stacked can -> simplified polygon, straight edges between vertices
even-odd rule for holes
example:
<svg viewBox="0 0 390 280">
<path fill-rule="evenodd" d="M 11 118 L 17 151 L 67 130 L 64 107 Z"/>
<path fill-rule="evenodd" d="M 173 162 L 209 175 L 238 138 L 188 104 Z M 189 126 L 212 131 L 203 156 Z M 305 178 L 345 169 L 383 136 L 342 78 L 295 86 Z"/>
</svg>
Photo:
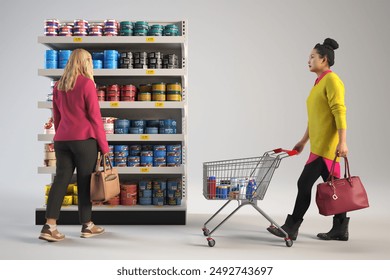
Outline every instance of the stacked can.
<svg viewBox="0 0 390 280">
<path fill-rule="evenodd" d="M 182 192 L 181 181 L 177 179 L 178 180 L 172 179 L 168 179 L 167 182 L 167 187 L 166 200 L 168 205 L 181 205 L 182 196 Z"/>
<path fill-rule="evenodd" d="M 87 20 L 80 19 L 76 19 L 75 21 L 74 19 L 73 34 L 75 36 L 87 36 L 88 34 L 89 24 Z"/>
<path fill-rule="evenodd" d="M 153 83 L 152 86 L 152 101 L 166 101 L 166 84 L 162 82 L 158 83 Z"/>
<path fill-rule="evenodd" d="M 94 69 L 99 69 L 103 68 L 104 54 L 104 52 L 92 52 L 92 57 L 93 65 Z"/>
<path fill-rule="evenodd" d="M 48 69 L 54 69 L 58 68 L 58 52 L 55 50 L 46 50 L 45 55 L 45 68 Z"/>
<path fill-rule="evenodd" d="M 132 36 L 133 34 L 133 23 L 130 21 L 121 21 L 120 24 L 120 36 Z"/>
<path fill-rule="evenodd" d="M 143 134 L 146 126 L 146 120 L 131 120 L 130 134 Z"/>
<path fill-rule="evenodd" d="M 209 176 L 207 179 L 207 195 L 209 199 L 215 199 L 216 197 L 216 187 L 217 189 L 216 182 L 216 176 Z"/>
<path fill-rule="evenodd" d="M 179 68 L 179 60 L 177 55 L 175 54 L 168 54 L 164 56 L 163 63 L 163 68 L 166 69 L 175 69 Z"/>
<path fill-rule="evenodd" d="M 45 152 L 44 161 L 44 165 L 49 167 L 50 166 L 56 166 L 56 159 L 54 147 L 54 143 L 47 143 L 49 144 L 45 144 L 44 148 Z"/>
<path fill-rule="evenodd" d="M 104 50 L 104 62 L 103 64 L 104 68 L 109 69 L 117 69 L 118 67 L 118 58 L 119 54 L 118 51 L 114 50 Z"/>
<path fill-rule="evenodd" d="M 133 57 L 133 53 L 131 52 L 121 52 L 120 55 L 120 68 L 125 69 L 132 69 L 133 67 L 134 62 Z"/>
<path fill-rule="evenodd" d="M 152 99 L 152 85 L 150 84 L 141 84 L 139 87 L 139 92 L 137 98 L 138 101 L 151 101 Z"/>
<path fill-rule="evenodd" d="M 166 163 L 167 161 L 167 166 L 170 167 L 180 166 L 182 159 L 182 148 L 180 144 L 175 144 L 173 145 L 167 145 L 167 158 Z"/>
<path fill-rule="evenodd" d="M 163 34 L 165 36 L 177 36 L 179 35 L 179 31 L 177 26 L 173 24 L 168 24 L 170 25 L 166 25 L 164 29 Z"/>
<path fill-rule="evenodd" d="M 130 145 L 129 148 L 129 156 L 138 156 L 139 158 L 142 148 L 142 146 L 140 145 Z"/>
<path fill-rule="evenodd" d="M 177 83 L 170 83 L 166 85 L 166 100 L 169 101 L 181 101 L 182 99 L 182 88 L 180 83 L 176 82 Z"/>
<path fill-rule="evenodd" d="M 128 145 L 115 145 L 114 148 L 114 166 L 121 167 L 126 167 L 127 165 L 127 159 L 129 155 L 129 149 Z"/>
<path fill-rule="evenodd" d="M 134 68 L 137 69 L 147 69 L 148 67 L 148 56 L 147 52 L 136 52 L 133 54 L 134 58 Z"/>
<path fill-rule="evenodd" d="M 164 26 L 160 24 L 155 24 L 153 25 L 152 25 L 148 31 L 148 36 L 163 36 Z"/>
<path fill-rule="evenodd" d="M 135 85 L 130 84 L 128 85 L 122 85 L 120 88 L 120 100 L 123 101 L 135 101 L 136 99 L 137 89 Z"/>
<path fill-rule="evenodd" d="M 115 120 L 114 129 L 115 129 L 114 132 L 116 134 L 129 134 L 130 122 L 129 120 L 125 119 L 117 119 Z"/>
<path fill-rule="evenodd" d="M 90 24 L 88 31 L 88 35 L 91 36 L 103 36 L 103 24 L 101 23 L 92 23 L 94 24 Z"/>
<path fill-rule="evenodd" d="M 58 68 L 63 69 L 65 68 L 70 56 L 72 52 L 71 50 L 60 50 L 59 49 L 58 54 L 59 59 Z"/>
<path fill-rule="evenodd" d="M 114 117 L 102 117 L 103 125 L 104 125 L 104 129 L 107 135 L 108 134 L 114 134 L 114 125 L 116 118 Z"/>
<path fill-rule="evenodd" d="M 112 85 L 108 85 L 106 91 L 106 101 L 120 101 L 120 86 L 118 84 L 114 84 Z"/>
<path fill-rule="evenodd" d="M 59 20 L 55 19 L 46 19 L 44 22 L 44 35 L 47 36 L 56 36 L 58 35 L 59 27 Z"/>
<path fill-rule="evenodd" d="M 153 150 L 153 166 L 156 167 L 165 167 L 166 165 L 166 158 L 167 154 L 166 147 L 165 145 L 154 145 Z"/>
<path fill-rule="evenodd" d="M 113 145 L 109 145 L 109 151 L 108 155 L 109 159 L 112 163 L 114 163 L 115 151 L 114 153 L 115 149 L 115 146 Z"/>
<path fill-rule="evenodd" d="M 159 52 L 150 52 L 146 55 L 148 55 L 148 68 L 153 69 L 161 69 L 162 67 L 163 55 L 164 57 L 163 53 Z"/>
<path fill-rule="evenodd" d="M 103 29 L 104 36 L 117 36 L 118 34 L 118 30 L 119 26 L 118 22 L 114 19 L 108 19 L 104 21 L 104 25 Z"/>
<path fill-rule="evenodd" d="M 176 126 L 176 121 L 172 119 L 164 119 L 159 121 L 160 125 L 159 126 L 159 133 L 162 134 L 176 134 L 177 131 Z"/>
<path fill-rule="evenodd" d="M 105 101 L 106 95 L 106 91 L 107 87 L 105 86 L 97 86 L 96 90 L 97 90 L 98 101 Z"/>
<path fill-rule="evenodd" d="M 144 21 L 137 21 L 134 26 L 133 33 L 134 36 L 147 36 L 149 28 L 149 26 L 148 22 Z"/>
<path fill-rule="evenodd" d="M 140 154 L 140 166 L 145 167 L 152 167 L 153 165 L 153 151 L 151 150 L 142 150 Z"/>
<path fill-rule="evenodd" d="M 59 30 L 58 35 L 61 36 L 73 36 L 73 24 L 63 23 L 59 25 Z"/>
<path fill-rule="evenodd" d="M 138 193 L 138 200 L 140 205 L 151 205 L 152 203 L 152 181 L 148 180 L 141 180 L 140 182 L 139 180 Z"/>
<path fill-rule="evenodd" d="M 121 184 L 120 185 L 120 204 L 123 205 L 132 206 L 137 204 L 137 183 L 123 183 Z"/>
<path fill-rule="evenodd" d="M 167 181 L 165 180 L 155 180 L 152 182 L 152 186 L 153 192 L 152 190 L 153 201 L 153 205 L 164 206 L 162 205 L 166 204 L 166 197 Z"/>
</svg>

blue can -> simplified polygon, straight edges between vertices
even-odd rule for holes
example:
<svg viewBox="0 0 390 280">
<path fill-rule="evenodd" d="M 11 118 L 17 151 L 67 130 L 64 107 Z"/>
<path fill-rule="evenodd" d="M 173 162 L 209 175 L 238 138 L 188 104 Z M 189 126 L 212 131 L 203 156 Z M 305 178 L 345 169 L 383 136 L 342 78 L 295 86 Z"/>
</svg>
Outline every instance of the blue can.
<svg viewBox="0 0 390 280">
<path fill-rule="evenodd" d="M 158 128 L 156 127 L 146 127 L 146 134 L 158 134 Z"/>
<path fill-rule="evenodd" d="M 131 167 L 135 167 L 140 166 L 140 157 L 138 156 L 128 156 L 127 165 L 127 166 Z"/>
<path fill-rule="evenodd" d="M 130 120 L 126 119 L 116 119 L 114 125 L 115 128 L 129 128 L 130 126 Z"/>
<path fill-rule="evenodd" d="M 167 145 L 166 148 L 167 152 L 180 152 L 180 154 L 182 150 L 182 146 L 179 144 L 174 144 L 172 145 Z"/>
<path fill-rule="evenodd" d="M 131 120 L 131 127 L 138 127 L 145 128 L 146 126 L 146 120 Z"/>
<path fill-rule="evenodd" d="M 156 127 L 158 128 L 160 123 L 159 120 L 147 120 L 146 122 L 146 126 L 149 127 Z"/>
<path fill-rule="evenodd" d="M 143 180 L 139 181 L 139 190 L 152 190 L 152 181 L 148 180 Z"/>
<path fill-rule="evenodd" d="M 165 120 L 160 120 L 160 127 L 170 128 L 175 127 L 176 127 L 176 121 L 172 119 L 163 119 Z"/>
<path fill-rule="evenodd" d="M 129 134 L 129 128 L 115 128 L 114 130 L 114 134 Z"/>
<path fill-rule="evenodd" d="M 102 69 L 103 67 L 103 61 L 101 60 L 93 60 L 93 68 L 96 69 Z"/>
<path fill-rule="evenodd" d="M 246 188 L 246 197 L 247 199 L 251 199 L 253 196 L 254 191 L 255 193 L 256 187 L 256 183 L 254 179 L 250 180 L 249 181 Z"/>
<path fill-rule="evenodd" d="M 153 151 L 141 151 L 140 162 L 141 166 L 153 166 Z"/>
<path fill-rule="evenodd" d="M 114 148 L 114 152 L 116 152 L 129 151 L 129 146 L 127 145 L 115 145 Z"/>
<path fill-rule="evenodd" d="M 138 201 L 140 205 L 152 205 L 152 197 L 139 197 Z"/>
<path fill-rule="evenodd" d="M 130 127 L 129 132 L 130 130 L 130 134 L 142 134 L 144 133 L 144 129 L 141 127 Z"/>
</svg>

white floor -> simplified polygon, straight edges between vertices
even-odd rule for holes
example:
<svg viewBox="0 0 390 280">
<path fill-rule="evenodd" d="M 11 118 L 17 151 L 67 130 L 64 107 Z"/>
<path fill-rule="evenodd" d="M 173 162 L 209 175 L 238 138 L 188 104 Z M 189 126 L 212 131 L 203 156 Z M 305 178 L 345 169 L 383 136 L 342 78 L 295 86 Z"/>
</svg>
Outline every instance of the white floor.
<svg viewBox="0 0 390 280">
<path fill-rule="evenodd" d="M 381 219 L 376 220 L 358 216 L 351 216 L 350 231 L 350 238 L 349 242 L 335 241 L 321 241 L 316 238 L 317 233 L 326 231 L 330 228 L 331 219 L 318 216 L 307 217 L 301 227 L 299 237 L 290 248 L 286 247 L 284 240 L 270 234 L 265 230 L 269 223 L 260 215 L 235 215 L 226 223 L 221 226 L 213 235 L 216 244 L 213 248 L 209 247 L 201 229 L 211 215 L 197 214 L 188 214 L 186 226 L 105 226 L 106 231 L 104 235 L 88 239 L 79 238 L 80 226 L 59 226 L 59 230 L 66 235 L 66 240 L 56 243 L 49 243 L 38 239 L 39 232 L 42 226 L 6 221 L 7 225 L 2 228 L 0 235 L 0 260 L 45 260 L 49 259 L 60 260 L 132 260 L 184 260 L 241 260 L 245 259 L 262 260 L 390 260 L 390 243 L 388 239 L 388 231 L 390 227 L 390 221 Z M 271 217 L 278 222 L 283 221 L 285 217 Z M 216 224 L 210 224 L 210 230 Z"/>
</svg>

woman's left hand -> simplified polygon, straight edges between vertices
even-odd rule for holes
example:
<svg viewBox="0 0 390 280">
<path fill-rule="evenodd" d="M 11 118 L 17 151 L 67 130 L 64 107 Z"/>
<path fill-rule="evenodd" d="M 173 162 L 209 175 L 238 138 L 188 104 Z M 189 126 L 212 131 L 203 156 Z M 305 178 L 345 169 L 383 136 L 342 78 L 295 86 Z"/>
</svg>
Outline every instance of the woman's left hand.
<svg viewBox="0 0 390 280">
<path fill-rule="evenodd" d="M 337 147 L 336 154 L 337 152 L 337 156 L 342 157 L 346 157 L 348 153 L 348 148 L 346 143 L 342 142 L 343 143 L 339 143 Z"/>
</svg>

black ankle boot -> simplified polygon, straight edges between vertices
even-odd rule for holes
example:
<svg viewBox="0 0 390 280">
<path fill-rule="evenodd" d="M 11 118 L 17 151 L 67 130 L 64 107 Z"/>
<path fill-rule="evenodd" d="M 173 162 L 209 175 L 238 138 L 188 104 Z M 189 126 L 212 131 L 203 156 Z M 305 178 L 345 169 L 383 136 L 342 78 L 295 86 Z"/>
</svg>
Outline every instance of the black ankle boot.
<svg viewBox="0 0 390 280">
<path fill-rule="evenodd" d="M 336 240 L 347 241 L 349 238 L 348 225 L 349 227 L 349 220 L 350 218 L 339 219 L 335 217 L 333 219 L 333 225 L 331 230 L 327 233 L 318 233 L 317 237 L 323 240 Z"/>
<path fill-rule="evenodd" d="M 293 240 L 297 240 L 298 230 L 300 226 L 303 221 L 303 219 L 296 221 L 294 219 L 291 215 L 288 215 L 286 219 L 285 223 L 281 228 L 288 234 L 290 239 Z M 285 235 L 280 229 L 276 227 L 272 225 L 266 229 L 273 234 L 279 237 L 285 237 Z"/>
</svg>

